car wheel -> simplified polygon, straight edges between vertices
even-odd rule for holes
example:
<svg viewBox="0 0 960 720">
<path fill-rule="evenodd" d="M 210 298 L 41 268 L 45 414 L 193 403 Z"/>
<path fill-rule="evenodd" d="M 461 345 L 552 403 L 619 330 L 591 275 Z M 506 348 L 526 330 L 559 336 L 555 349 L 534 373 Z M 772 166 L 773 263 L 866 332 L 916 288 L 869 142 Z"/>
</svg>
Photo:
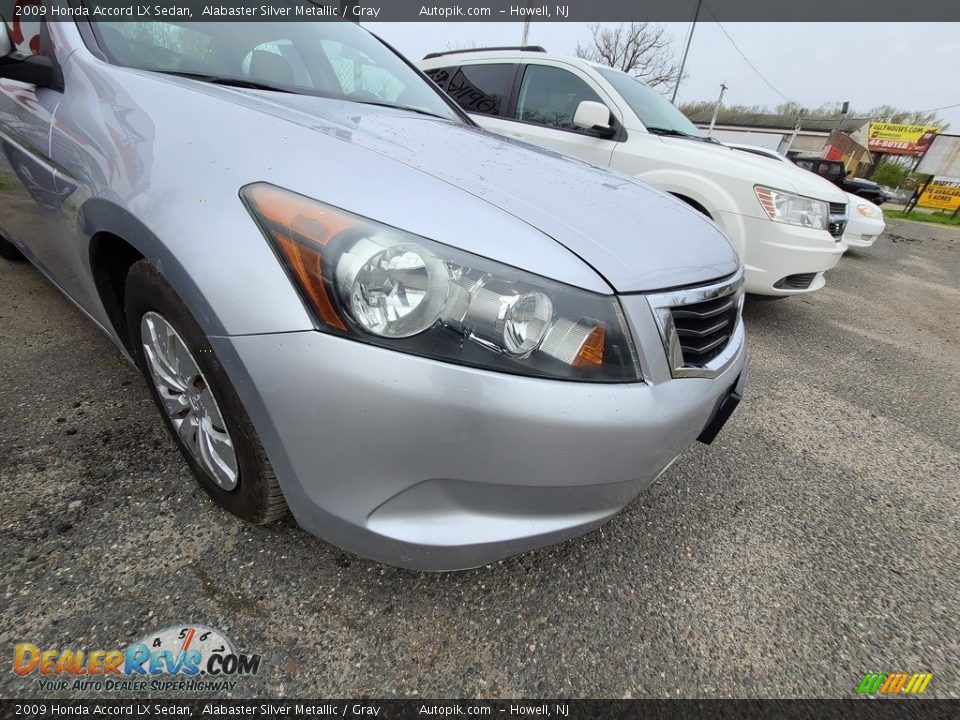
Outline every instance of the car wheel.
<svg viewBox="0 0 960 720">
<path fill-rule="evenodd" d="M 133 265 L 127 276 L 125 291 L 125 313 L 135 358 L 147 381 L 152 396 L 170 433 L 203 489 L 223 508 L 252 523 L 261 525 L 286 515 L 287 507 L 278 483 L 255 430 L 237 394 L 197 322 L 172 288 L 155 268 L 142 259 Z"/>
<path fill-rule="evenodd" d="M 14 261 L 25 260 L 24 256 L 14 244 L 2 236 L 0 236 L 0 256 L 8 260 Z"/>
</svg>

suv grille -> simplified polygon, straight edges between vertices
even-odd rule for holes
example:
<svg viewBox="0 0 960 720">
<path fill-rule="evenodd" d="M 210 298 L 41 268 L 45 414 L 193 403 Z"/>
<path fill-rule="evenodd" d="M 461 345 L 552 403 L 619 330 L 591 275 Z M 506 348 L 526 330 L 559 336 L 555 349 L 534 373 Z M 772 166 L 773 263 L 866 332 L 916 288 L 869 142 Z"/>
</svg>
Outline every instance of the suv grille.
<svg viewBox="0 0 960 720">
<path fill-rule="evenodd" d="M 741 315 L 743 300 L 743 270 L 731 277 L 711 285 L 677 290 L 647 296 L 657 322 L 673 377 L 714 377 L 720 374 L 735 357 L 743 341 Z"/>
<path fill-rule="evenodd" d="M 830 212 L 828 229 L 830 233 L 836 241 L 840 241 L 844 233 L 847 222 L 847 203 L 829 203 Z"/>
<path fill-rule="evenodd" d="M 703 367 L 722 352 L 729 340 L 736 322 L 739 309 L 739 298 L 732 294 L 712 300 L 669 308 L 679 340 L 685 365 Z"/>
</svg>

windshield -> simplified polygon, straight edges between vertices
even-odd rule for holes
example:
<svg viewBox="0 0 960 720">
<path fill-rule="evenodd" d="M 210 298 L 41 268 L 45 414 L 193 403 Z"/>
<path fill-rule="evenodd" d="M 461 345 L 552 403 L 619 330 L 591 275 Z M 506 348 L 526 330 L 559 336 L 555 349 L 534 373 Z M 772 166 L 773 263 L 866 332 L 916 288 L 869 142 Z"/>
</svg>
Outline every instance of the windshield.
<svg viewBox="0 0 960 720">
<path fill-rule="evenodd" d="M 111 62 L 123 66 L 161 72 L 193 75 L 202 80 L 216 81 L 361 102 L 411 108 L 453 120 L 463 121 L 433 86 L 371 34 L 352 22 L 168 22 L 147 21 L 143 22 L 92 22 L 98 42 Z"/>
<path fill-rule="evenodd" d="M 670 131 L 700 139 L 706 139 L 702 132 L 674 106 L 658 92 L 625 73 L 604 67 L 596 69 L 614 87 L 648 130 L 653 131 Z"/>
</svg>

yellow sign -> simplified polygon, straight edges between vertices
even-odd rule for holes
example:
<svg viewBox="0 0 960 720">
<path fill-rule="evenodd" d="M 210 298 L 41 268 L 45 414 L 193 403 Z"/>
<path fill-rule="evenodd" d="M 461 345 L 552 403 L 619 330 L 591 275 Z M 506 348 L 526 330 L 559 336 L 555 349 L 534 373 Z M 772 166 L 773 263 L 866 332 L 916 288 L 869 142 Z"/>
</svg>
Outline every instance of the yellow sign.
<svg viewBox="0 0 960 720">
<path fill-rule="evenodd" d="M 894 154 L 908 154 L 913 155 L 922 153 L 929 145 L 935 135 L 939 132 L 939 128 L 931 126 L 875 122 L 870 122 L 868 129 L 868 149 L 871 151 Z"/>
<path fill-rule="evenodd" d="M 933 179 L 918 199 L 918 206 L 946 210 L 956 210 L 960 205 L 960 181 L 951 181 L 943 179 Z"/>
</svg>

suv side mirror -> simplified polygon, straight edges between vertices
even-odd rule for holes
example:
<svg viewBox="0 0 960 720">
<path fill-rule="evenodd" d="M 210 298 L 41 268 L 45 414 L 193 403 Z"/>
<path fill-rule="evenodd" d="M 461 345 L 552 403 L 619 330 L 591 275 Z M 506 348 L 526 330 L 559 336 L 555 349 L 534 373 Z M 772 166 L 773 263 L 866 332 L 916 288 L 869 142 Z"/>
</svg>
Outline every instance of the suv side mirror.
<svg viewBox="0 0 960 720">
<path fill-rule="evenodd" d="M 576 127 L 591 130 L 596 130 L 604 134 L 612 133 L 613 129 L 610 124 L 610 110 L 602 103 L 591 101 L 583 101 L 579 103 L 574 115 L 573 122 Z"/>
<path fill-rule="evenodd" d="M 50 58 L 42 55 L 29 55 L 25 56 L 18 54 L 11 40 L 5 19 L 0 14 L 0 61 L 0 79 L 8 79 L 34 85 L 38 87 L 56 87 L 58 83 L 57 73 Z"/>
</svg>

